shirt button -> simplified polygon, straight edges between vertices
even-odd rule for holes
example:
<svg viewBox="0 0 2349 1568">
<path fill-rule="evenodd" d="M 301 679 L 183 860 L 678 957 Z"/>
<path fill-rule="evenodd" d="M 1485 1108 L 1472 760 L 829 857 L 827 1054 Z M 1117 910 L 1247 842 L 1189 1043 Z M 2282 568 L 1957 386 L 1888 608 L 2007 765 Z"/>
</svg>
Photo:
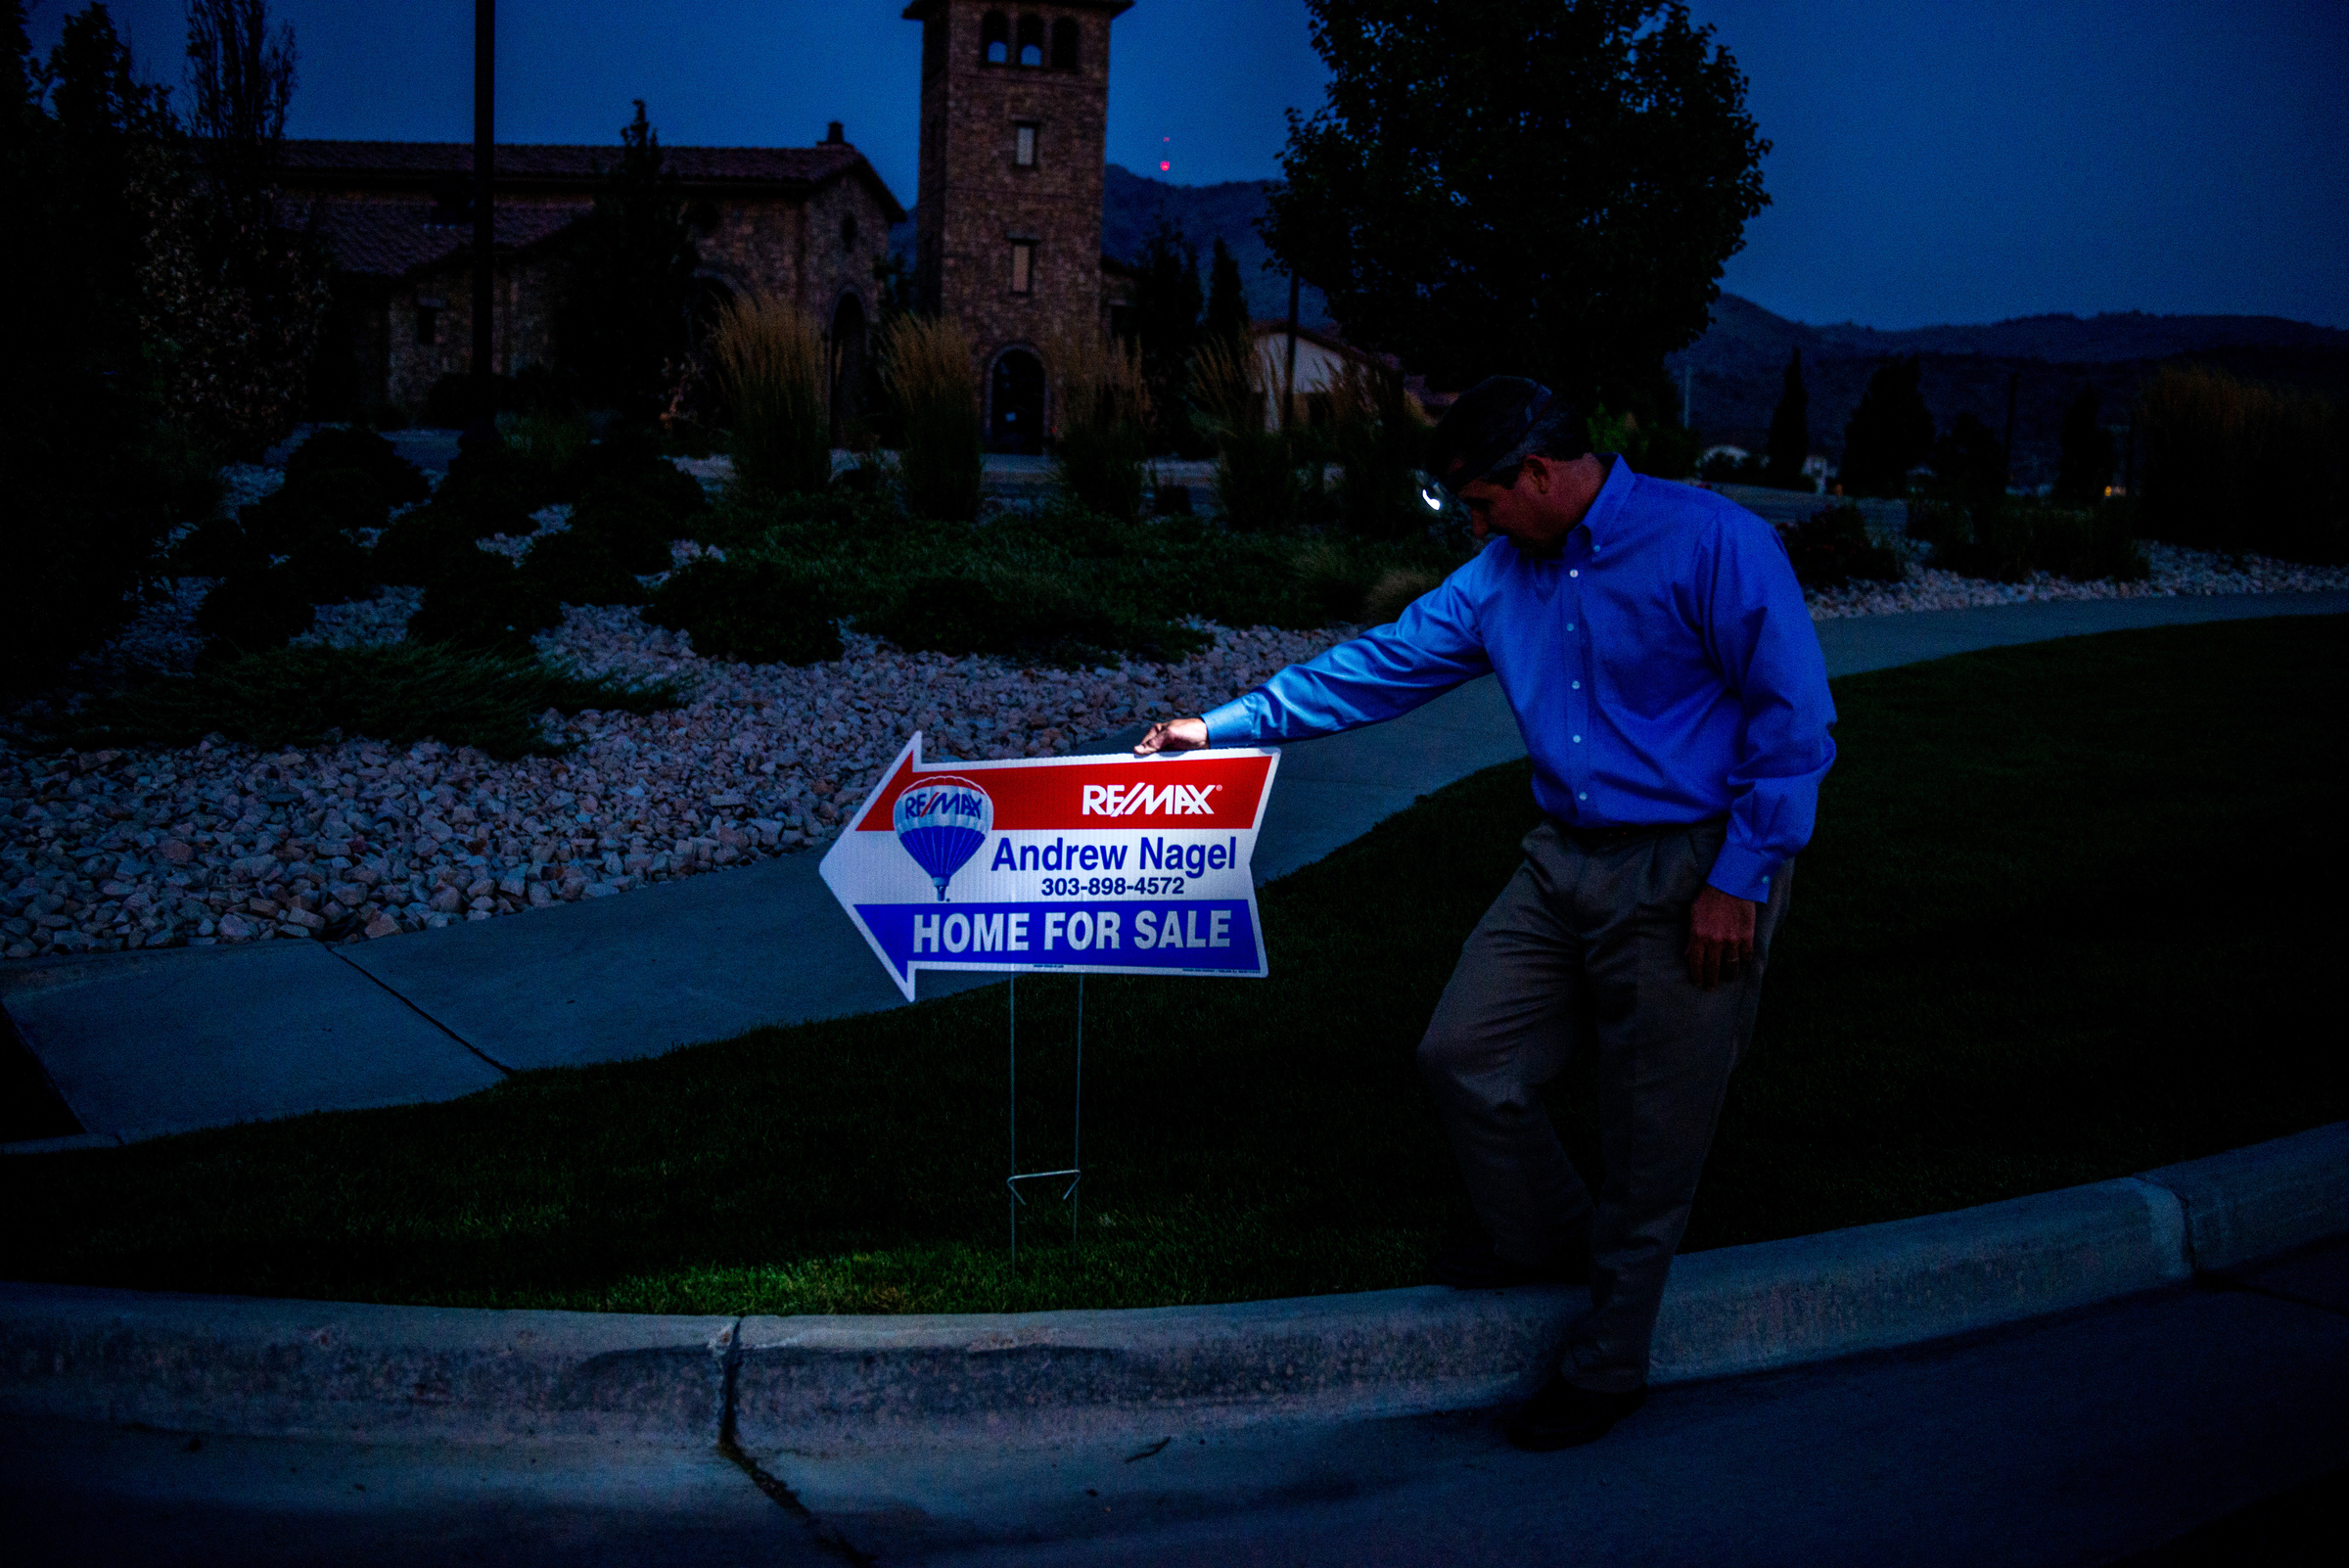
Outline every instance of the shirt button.
<svg viewBox="0 0 2349 1568">
<path fill-rule="evenodd" d="M 1572 577 L 1579 577 L 1579 569 L 1570 569 L 1569 576 Z"/>
<path fill-rule="evenodd" d="M 1578 800 L 1588 801 L 1588 792 L 1580 792 L 1578 795 Z"/>
<path fill-rule="evenodd" d="M 1573 742 L 1578 744 L 1582 742 L 1583 737 L 1577 734 L 1572 737 Z"/>
<path fill-rule="evenodd" d="M 1579 679 L 1574 681 L 1571 683 L 1573 689 L 1580 689 L 1582 684 Z"/>
<path fill-rule="evenodd" d="M 1575 624 L 1576 623 L 1568 623 L 1565 629 L 1572 631 L 1576 629 Z"/>
</svg>

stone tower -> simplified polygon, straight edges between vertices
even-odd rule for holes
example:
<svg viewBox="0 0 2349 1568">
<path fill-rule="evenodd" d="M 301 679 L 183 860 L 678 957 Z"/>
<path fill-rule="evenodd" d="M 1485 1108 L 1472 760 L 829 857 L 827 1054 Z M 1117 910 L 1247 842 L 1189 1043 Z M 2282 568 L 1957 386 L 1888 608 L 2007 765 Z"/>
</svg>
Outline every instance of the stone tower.
<svg viewBox="0 0 2349 1568">
<path fill-rule="evenodd" d="M 913 0 L 901 14 L 924 26 L 914 290 L 919 307 L 959 317 L 979 350 L 988 443 L 995 450 L 1037 452 L 1045 431 L 1045 346 L 1062 331 L 1096 329 L 1102 317 L 1101 228 L 1110 23 L 1132 0 L 1071 0 L 1026 5 L 994 0 Z"/>
</svg>

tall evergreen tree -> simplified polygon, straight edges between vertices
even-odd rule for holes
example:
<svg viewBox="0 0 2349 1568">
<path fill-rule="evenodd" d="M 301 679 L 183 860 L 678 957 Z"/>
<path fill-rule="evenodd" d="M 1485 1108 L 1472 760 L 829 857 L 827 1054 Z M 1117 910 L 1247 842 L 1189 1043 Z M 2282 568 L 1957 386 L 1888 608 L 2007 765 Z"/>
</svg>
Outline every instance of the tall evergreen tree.
<svg viewBox="0 0 2349 1568">
<path fill-rule="evenodd" d="M 1152 450 L 1192 450 L 1198 443 L 1189 422 L 1189 359 L 1200 340 L 1201 294 L 1197 251 L 1184 235 L 1162 212 L 1139 256 L 1132 320 L 1152 408 Z"/>
<path fill-rule="evenodd" d="M 321 238 L 292 217 L 274 180 L 296 71 L 296 45 L 290 24 L 271 32 L 265 0 L 188 0 L 186 56 L 192 102 L 186 143 L 191 159 L 148 170 L 139 187 L 149 227 L 141 275 L 143 335 L 163 375 L 167 397 L 182 423 L 223 451 L 250 459 L 290 434 L 303 403 L 329 303 L 329 260 Z"/>
<path fill-rule="evenodd" d="M 1793 350 L 1783 375 L 1781 395 L 1773 412 L 1767 441 L 1764 484 L 1782 489 L 1810 489 L 1813 485 L 1803 473 L 1810 442 L 1807 415 L 1807 393 L 1803 380 L 1799 347 Z"/>
<path fill-rule="evenodd" d="M 656 130 L 649 124 L 643 100 L 635 100 L 632 119 L 622 130 L 620 159 L 606 170 L 590 214 L 577 225 L 569 248 L 561 300 L 556 313 L 555 349 L 559 374 L 589 406 L 615 409 L 633 421 L 652 418 L 685 373 L 695 349 L 695 271 L 700 261 L 678 178 L 666 168 Z"/>
<path fill-rule="evenodd" d="M 2090 504 L 2101 499 L 2112 479 L 2115 459 L 2113 437 L 2097 420 L 2098 396 L 2094 386 L 2085 385 L 2065 414 L 2060 430 L 2059 470 L 2053 492 L 2056 499 L 2077 504 Z"/>
<path fill-rule="evenodd" d="M 1207 339 L 1230 342 L 1245 341 L 1250 325 L 1250 317 L 1238 264 L 1223 239 L 1219 237 L 1214 242 L 1205 317 L 1204 332 Z"/>
<path fill-rule="evenodd" d="M 1909 471 L 1924 463 L 1933 450 L 1934 423 L 1919 391 L 1919 359 L 1913 355 L 1886 360 L 1874 372 L 1846 428 L 1840 482 L 1848 494 L 1859 496 L 1900 496 L 1907 492 Z"/>
<path fill-rule="evenodd" d="M 171 528 L 218 505 L 211 463 L 167 417 L 138 334 L 142 216 L 133 190 L 142 172 L 172 157 L 173 131 L 165 90 L 141 84 L 103 6 L 93 5 L 67 19 L 61 41 L 44 66 L 31 54 L 21 3 L 11 3 L 0 37 L 8 58 L 0 198 L 12 220 L 5 264 L 20 309 L 12 316 L 10 375 L 0 378 L 0 473 L 9 476 L 8 502 L 0 508 L 0 555 L 12 568 L 0 580 L 0 690 L 22 691 L 46 681 L 70 657 L 102 642 L 130 617 Z"/>
<path fill-rule="evenodd" d="M 1320 286 L 1353 339 L 1394 353 L 1447 386 L 1500 372 L 1535 376 L 1587 406 L 1653 403 L 1663 357 L 1705 331 L 1724 262 L 1742 246 L 1742 225 L 1765 205 L 1759 161 L 1767 148 L 1745 107 L 1745 81 L 1733 58 L 1674 0 L 1308 0 L 1312 41 L 1331 71 L 1326 104 L 1309 118 L 1291 113 L 1282 187 L 1272 191 L 1263 231 L 1279 262 Z"/>
</svg>

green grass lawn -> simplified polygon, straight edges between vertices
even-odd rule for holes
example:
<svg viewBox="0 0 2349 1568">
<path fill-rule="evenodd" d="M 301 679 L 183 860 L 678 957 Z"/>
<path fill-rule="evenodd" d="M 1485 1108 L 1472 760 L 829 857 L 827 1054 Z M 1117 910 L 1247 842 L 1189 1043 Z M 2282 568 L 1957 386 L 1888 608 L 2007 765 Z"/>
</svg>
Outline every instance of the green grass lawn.
<svg viewBox="0 0 2349 1568">
<path fill-rule="evenodd" d="M 990 988 L 887 1014 L 753 1034 L 649 1062 L 530 1074 L 458 1103 L 337 1115 L 0 1164 L 0 1251 L 13 1277 L 343 1299 L 678 1312 L 957 1311 L 1200 1302 L 1413 1284 L 1466 1210 L 1410 1057 L 1459 942 L 1511 870 L 1532 811 L 1520 763 L 1470 777 L 1263 895 L 1274 978 L 1263 983 L 1097 978 L 1086 985 L 1082 1242 L 1071 1247 L 1067 1210 L 1036 1182 L 1017 1271 L 1006 1266 L 1004 988 Z M 1938 1211 L 2125 1174 L 2312 1127 L 2349 1114 L 2332 977 L 2349 926 L 2330 881 L 2342 807 L 2349 622 L 2331 617 L 2164 628 L 1995 651 L 1838 681 L 1840 750 L 1769 981 L 1754 1049 L 1735 1080 L 1687 1241 L 1697 1249 Z M 1020 983 L 1022 1166 L 1064 1162 L 1076 982 L 1053 976 Z M 1596 1166 L 1588 1089 L 1570 1073 L 1555 1101 L 1577 1160 Z"/>
</svg>

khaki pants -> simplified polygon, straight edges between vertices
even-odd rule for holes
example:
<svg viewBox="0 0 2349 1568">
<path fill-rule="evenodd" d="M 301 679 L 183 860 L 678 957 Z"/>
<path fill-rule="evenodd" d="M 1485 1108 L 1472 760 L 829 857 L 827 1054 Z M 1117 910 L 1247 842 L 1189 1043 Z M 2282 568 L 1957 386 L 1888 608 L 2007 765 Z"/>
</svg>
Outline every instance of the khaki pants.
<svg viewBox="0 0 2349 1568">
<path fill-rule="evenodd" d="M 1589 1251 L 1592 1305 L 1570 1331 L 1565 1379 L 1597 1392 L 1624 1392 L 1643 1385 L 1657 1311 L 1732 1069 L 1751 1038 L 1768 949 L 1786 907 L 1792 862 L 1773 877 L 1769 902 L 1757 911 L 1756 961 L 1710 992 L 1689 982 L 1685 957 L 1690 907 L 1727 837 L 1724 819 L 1581 844 L 1561 825 L 1546 821 L 1524 839 L 1525 861 L 1467 941 L 1417 1054 L 1450 1135 L 1476 1213 L 1502 1258 L 1528 1265 Z M 1594 1201 L 1567 1159 L 1538 1093 L 1579 1050 L 1594 1051 L 1605 1183 Z"/>
</svg>

